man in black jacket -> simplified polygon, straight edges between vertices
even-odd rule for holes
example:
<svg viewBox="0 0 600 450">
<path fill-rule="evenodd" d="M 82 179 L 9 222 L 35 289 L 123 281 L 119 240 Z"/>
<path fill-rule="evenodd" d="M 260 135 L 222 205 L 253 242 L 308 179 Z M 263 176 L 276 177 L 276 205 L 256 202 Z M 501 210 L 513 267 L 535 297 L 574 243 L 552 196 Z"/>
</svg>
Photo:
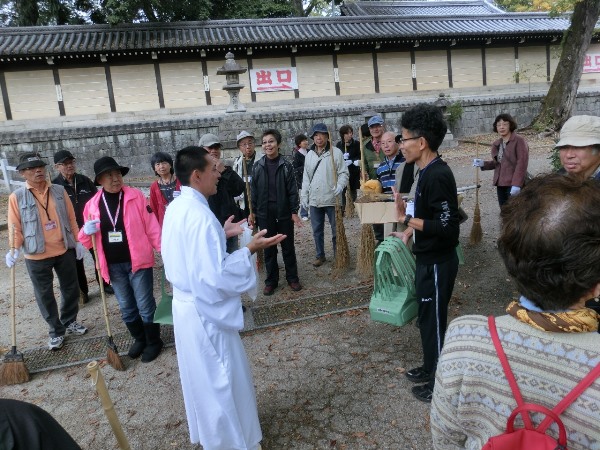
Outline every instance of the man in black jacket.
<svg viewBox="0 0 600 450">
<path fill-rule="evenodd" d="M 208 198 L 209 207 L 222 225 L 229 217 L 234 216 L 234 221 L 239 221 L 243 219 L 243 213 L 238 206 L 234 198 L 243 194 L 245 189 L 245 184 L 242 178 L 233 170 L 231 166 L 226 166 L 221 159 L 221 144 L 219 139 L 215 134 L 207 133 L 202 136 L 198 145 L 208 151 L 210 155 L 217 160 L 217 169 L 221 174 L 217 187 L 217 193 Z M 230 253 L 238 249 L 238 237 L 234 236 L 227 239 L 227 252 Z"/>
<path fill-rule="evenodd" d="M 72 153 L 66 150 L 60 150 L 54 156 L 55 169 L 60 173 L 51 181 L 54 184 L 62 185 L 69 196 L 74 208 L 77 223 L 80 229 L 84 225 L 85 221 L 83 214 L 84 207 L 88 200 L 97 192 L 97 188 L 91 179 L 83 175 L 76 172 L 76 165 L 75 158 Z M 82 303 L 87 303 L 89 299 L 88 295 L 89 291 L 83 258 L 76 262 L 78 280 L 81 292 L 80 298 Z M 105 285 L 105 293 L 110 294 L 114 293 L 110 285 Z M 93 249 L 90 249 L 90 253 L 94 259 Z M 96 279 L 98 280 L 97 272 L 95 271 Z"/>
<path fill-rule="evenodd" d="M 398 220 L 408 227 L 404 232 L 394 234 L 406 241 L 414 234 L 413 252 L 416 257 L 416 272 L 415 276 L 416 294 L 419 303 L 418 320 L 423 350 L 423 365 L 406 372 L 407 379 L 416 383 L 425 382 L 426 384 L 414 386 L 411 393 L 418 399 L 425 402 L 431 402 L 438 359 L 442 349 L 447 323 L 447 312 L 458 269 L 458 258 L 456 252 L 459 234 L 459 219 L 456 183 L 451 170 L 437 152 L 444 138 L 447 128 L 440 109 L 434 105 L 420 104 L 403 113 L 402 119 L 402 136 L 399 142 L 407 163 L 414 162 L 420 169 L 415 195 L 414 212 L 406 211 L 407 203 L 396 193 Z"/>
<path fill-rule="evenodd" d="M 281 135 L 277 130 L 269 129 L 264 131 L 262 138 L 262 144 L 264 156 L 254 164 L 251 183 L 251 198 L 254 215 L 250 217 L 251 222 L 258 224 L 259 228 L 267 230 L 266 238 L 280 233 L 287 236 L 280 244 L 286 272 L 286 279 L 292 291 L 300 291 L 302 287 L 299 282 L 294 242 L 294 223 L 302 227 L 302 222 L 298 216 L 299 196 L 295 173 L 292 164 L 279 154 L 279 149 L 282 139 Z M 273 246 L 264 249 L 265 265 L 267 275 L 263 295 L 272 295 L 279 283 L 279 269 L 277 261 L 277 246 Z"/>
</svg>

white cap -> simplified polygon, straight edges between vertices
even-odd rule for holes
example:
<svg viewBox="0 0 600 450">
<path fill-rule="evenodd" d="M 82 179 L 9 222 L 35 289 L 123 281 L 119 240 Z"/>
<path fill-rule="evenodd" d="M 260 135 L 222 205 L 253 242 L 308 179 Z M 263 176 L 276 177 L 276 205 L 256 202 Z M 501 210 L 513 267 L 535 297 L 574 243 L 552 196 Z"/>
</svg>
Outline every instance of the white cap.
<svg viewBox="0 0 600 450">
<path fill-rule="evenodd" d="M 600 145 L 600 117 L 584 115 L 577 116 L 574 116 L 567 120 L 560 131 L 560 141 L 554 146 L 557 147 L 569 146 L 580 147 L 584 147 L 592 145 Z"/>
<path fill-rule="evenodd" d="M 239 142 L 239 141 L 247 137 L 252 137 L 254 140 L 254 135 L 247 131 L 243 130 L 237 135 L 236 140 L 236 146 Z"/>
</svg>

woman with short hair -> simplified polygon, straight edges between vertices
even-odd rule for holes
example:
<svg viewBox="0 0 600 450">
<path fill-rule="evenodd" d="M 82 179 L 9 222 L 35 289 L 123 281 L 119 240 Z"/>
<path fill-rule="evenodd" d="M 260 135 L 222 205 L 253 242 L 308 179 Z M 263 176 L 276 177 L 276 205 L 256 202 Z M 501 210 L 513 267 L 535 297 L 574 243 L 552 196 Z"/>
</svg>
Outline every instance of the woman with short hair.
<svg viewBox="0 0 600 450">
<path fill-rule="evenodd" d="M 181 185 L 174 173 L 173 165 L 173 161 L 170 155 L 164 152 L 156 152 L 151 159 L 151 166 L 158 179 L 151 184 L 150 189 L 150 196 L 149 203 L 162 229 L 162 227 L 167 205 L 172 202 L 174 198 L 180 194 Z"/>
</svg>

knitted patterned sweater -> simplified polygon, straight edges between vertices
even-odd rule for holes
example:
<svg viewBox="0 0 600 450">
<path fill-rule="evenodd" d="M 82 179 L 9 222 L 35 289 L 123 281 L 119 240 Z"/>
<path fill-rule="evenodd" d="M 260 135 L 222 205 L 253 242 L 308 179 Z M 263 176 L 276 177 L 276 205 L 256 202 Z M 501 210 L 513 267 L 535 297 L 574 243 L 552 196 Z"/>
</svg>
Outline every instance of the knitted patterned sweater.
<svg viewBox="0 0 600 450">
<path fill-rule="evenodd" d="M 491 340 L 486 317 L 472 315 L 461 317 L 452 321 L 447 331 L 443 350 L 438 365 L 431 414 L 431 429 L 434 449 L 481 449 L 490 437 L 503 433 L 506 428 L 506 421 L 516 404 Z M 503 316 L 496 319 L 499 336 L 525 402 L 536 403 L 552 409 L 600 360 L 600 333 L 561 333 L 540 331 L 509 316 Z M 600 379 L 597 379 L 560 417 L 567 430 L 569 450 L 586 449 L 600 450 Z M 535 413 L 531 416 L 536 427 L 543 419 L 543 415 Z M 557 438 L 557 426 L 553 423 L 547 433 Z M 517 428 L 523 426 L 520 416 L 516 423 Z"/>
</svg>

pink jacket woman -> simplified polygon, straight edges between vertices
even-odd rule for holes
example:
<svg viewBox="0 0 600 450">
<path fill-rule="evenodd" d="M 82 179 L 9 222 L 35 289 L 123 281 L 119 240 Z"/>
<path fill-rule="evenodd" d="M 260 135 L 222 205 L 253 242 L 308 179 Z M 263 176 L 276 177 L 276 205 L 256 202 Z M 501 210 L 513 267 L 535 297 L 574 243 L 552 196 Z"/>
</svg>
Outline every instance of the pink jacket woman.
<svg viewBox="0 0 600 450">
<path fill-rule="evenodd" d="M 133 273 L 140 269 L 154 267 L 154 256 L 153 249 L 160 253 L 161 245 L 161 230 L 155 215 L 148 212 L 146 199 L 141 191 L 124 185 L 123 189 L 123 217 L 125 229 L 128 236 L 135 237 L 128 241 Z M 85 220 L 100 218 L 99 203 L 101 201 L 102 189 L 93 198 L 89 200 L 84 209 L 84 216 Z M 110 282 L 109 273 L 101 239 L 96 239 L 96 244 L 102 277 L 108 283 Z M 88 248 L 92 247 L 91 236 L 86 235 L 81 228 L 78 236 L 83 245 Z"/>
</svg>

